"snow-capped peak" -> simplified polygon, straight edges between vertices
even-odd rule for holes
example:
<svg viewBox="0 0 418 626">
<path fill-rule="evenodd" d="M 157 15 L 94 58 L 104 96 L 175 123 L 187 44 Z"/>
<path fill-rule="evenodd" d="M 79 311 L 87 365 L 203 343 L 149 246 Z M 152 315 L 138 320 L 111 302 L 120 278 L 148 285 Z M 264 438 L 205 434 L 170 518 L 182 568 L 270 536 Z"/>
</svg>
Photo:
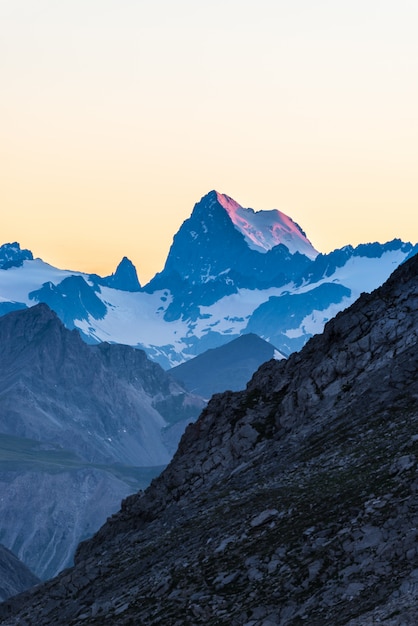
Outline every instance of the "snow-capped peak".
<svg viewBox="0 0 418 626">
<path fill-rule="evenodd" d="M 280 244 L 284 244 L 292 254 L 299 252 L 311 259 L 315 259 L 318 254 L 300 227 L 289 217 L 277 209 L 256 211 L 250 208 L 244 208 L 227 195 L 216 192 L 218 202 L 225 209 L 236 229 L 241 232 L 250 248 L 262 253 L 266 252 Z"/>
</svg>

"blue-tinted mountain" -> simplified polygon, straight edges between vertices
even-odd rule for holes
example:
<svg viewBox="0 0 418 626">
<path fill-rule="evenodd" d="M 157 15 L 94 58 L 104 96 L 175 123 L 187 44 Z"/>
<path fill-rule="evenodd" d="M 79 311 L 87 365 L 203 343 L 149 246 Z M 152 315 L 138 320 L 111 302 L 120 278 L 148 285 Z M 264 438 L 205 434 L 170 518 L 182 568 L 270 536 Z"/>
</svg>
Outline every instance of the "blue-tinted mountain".
<svg viewBox="0 0 418 626">
<path fill-rule="evenodd" d="M 416 244 L 410 249 L 405 259 L 405 261 L 408 260 L 414 256 L 418 253 L 418 244 Z"/>
<path fill-rule="evenodd" d="M 314 322 L 314 318 L 334 305 L 341 303 L 345 299 L 349 299 L 351 295 L 351 290 L 338 283 L 321 282 L 321 284 L 305 292 L 299 293 L 287 293 L 280 296 L 272 296 L 255 310 L 248 321 L 247 330 L 254 333 L 260 333 L 287 355 L 300 349 L 314 333 L 314 329 L 310 330 L 309 325 L 310 321 Z"/>
<path fill-rule="evenodd" d="M 89 320 L 89 316 L 95 319 L 103 319 L 107 311 L 107 307 L 98 295 L 99 291 L 98 287 L 89 285 L 83 277 L 78 275 L 74 275 L 64 279 L 58 285 L 54 285 L 52 282 L 44 283 L 40 289 L 29 293 L 29 298 L 35 302 L 47 304 L 59 317 L 68 329 L 75 329 L 75 320 Z"/>
<path fill-rule="evenodd" d="M 0 344 L 2 348 L 0 359 L 0 432 L 61 445 L 90 462 L 138 462 L 142 465 L 162 464 L 169 459 L 159 440 L 159 433 L 167 424 L 193 416 L 193 403 L 183 389 L 158 365 L 150 361 L 143 351 L 125 345 L 102 343 L 95 345 L 87 345 L 76 330 L 68 331 L 53 311 L 44 303 L 26 310 L 14 312 L 0 318 Z"/>
<path fill-rule="evenodd" d="M 165 314 L 167 321 L 190 315 L 192 317 L 198 315 L 198 305 L 211 305 L 222 297 L 237 292 L 238 288 L 263 289 L 273 286 L 280 286 L 300 275 L 311 263 L 311 259 L 298 251 L 290 252 L 288 247 L 280 243 L 269 249 L 250 247 L 242 229 L 237 228 L 227 209 L 232 205 L 255 214 L 251 209 L 243 209 L 227 196 L 212 191 L 201 199 L 195 206 L 190 218 L 185 221 L 174 238 L 163 271 L 159 274 L 144 288 L 148 291 L 169 288 L 175 297 Z M 316 256 L 316 252 L 306 239 L 304 232 L 294 225 L 299 238 L 304 244 L 303 250 L 310 250 L 312 256 Z M 272 231 L 275 215 L 273 215 L 265 229 Z"/>
<path fill-rule="evenodd" d="M 394 239 L 384 244 L 378 242 L 362 244 L 355 247 L 348 245 L 327 254 L 319 254 L 308 268 L 301 275 L 299 283 L 306 281 L 314 283 L 324 278 L 328 278 L 335 274 L 336 270 L 346 265 L 349 260 L 354 258 L 375 259 L 380 259 L 385 252 L 399 252 L 405 255 L 405 260 L 415 255 L 418 250 L 418 246 L 413 246 L 408 242 L 404 242 L 399 239 Z"/>
<path fill-rule="evenodd" d="M 245 334 L 218 348 L 210 349 L 182 364 L 171 369 L 170 373 L 177 381 L 181 383 L 191 392 L 208 399 L 214 394 L 228 390 L 237 391 L 245 388 L 247 383 L 261 364 L 273 358 L 286 358 L 273 345 L 265 341 L 253 333 Z"/>
<path fill-rule="evenodd" d="M 125 256 L 118 265 L 115 272 L 109 276 L 103 278 L 95 274 L 90 275 L 90 279 L 96 284 L 103 285 L 115 289 L 131 292 L 136 292 L 141 290 L 141 286 L 138 278 L 136 269 L 132 262 Z"/>
<path fill-rule="evenodd" d="M 27 308 L 27 305 L 23 303 L 15 302 L 0 302 L 0 317 L 7 314 L 7 313 L 18 310 L 22 310 Z"/>
<path fill-rule="evenodd" d="M 31 251 L 27 249 L 21 249 L 20 244 L 16 242 L 12 243 L 6 243 L 0 246 L 0 269 L 6 270 L 12 267 L 20 267 L 25 260 L 33 260 L 33 255 Z"/>
</svg>

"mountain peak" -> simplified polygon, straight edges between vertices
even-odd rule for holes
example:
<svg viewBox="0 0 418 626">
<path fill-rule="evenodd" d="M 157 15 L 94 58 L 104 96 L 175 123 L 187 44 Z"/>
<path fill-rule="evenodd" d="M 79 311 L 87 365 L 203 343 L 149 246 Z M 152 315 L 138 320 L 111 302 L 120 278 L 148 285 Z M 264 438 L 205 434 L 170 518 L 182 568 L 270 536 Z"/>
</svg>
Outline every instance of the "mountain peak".
<svg viewBox="0 0 418 626">
<path fill-rule="evenodd" d="M 31 251 L 27 249 L 21 249 L 20 245 L 17 241 L 12 243 L 6 243 L 0 246 L 0 269 L 8 269 L 12 267 L 20 267 L 25 260 L 33 260 L 33 255 Z"/>
<path fill-rule="evenodd" d="M 89 277 L 94 283 L 115 289 L 131 292 L 136 292 L 141 290 L 141 286 L 138 278 L 136 269 L 134 265 L 125 255 L 118 265 L 114 273 L 108 276 L 102 278 L 96 274 L 91 274 Z"/>
<path fill-rule="evenodd" d="M 63 325 L 57 314 L 54 310 L 52 310 L 48 304 L 44 302 L 40 302 L 23 311 L 14 311 L 9 314 L 10 319 L 21 319 L 19 318 L 29 319 L 35 321 L 40 325 L 44 325 L 51 321 L 57 322 L 59 325 Z"/>
<path fill-rule="evenodd" d="M 298 252 L 313 260 L 318 254 L 300 226 L 284 213 L 276 209 L 255 211 L 251 208 L 244 208 L 232 198 L 225 194 L 215 192 L 218 203 L 223 207 L 237 230 L 241 232 L 250 248 L 259 252 L 264 253 L 281 244 L 285 245 L 292 254 Z"/>
<path fill-rule="evenodd" d="M 138 291 L 142 288 L 138 279 L 137 272 L 135 267 L 128 257 L 124 256 L 118 265 L 115 272 L 112 276 L 112 287 L 115 288 L 133 292 L 134 291 Z"/>
<path fill-rule="evenodd" d="M 19 352 L 22 348 L 38 342 L 44 336 L 46 331 L 51 337 L 55 334 L 60 336 L 62 332 L 68 332 L 55 312 L 46 304 L 41 302 L 27 309 L 13 311 L 1 317 L 0 330 L 0 343 L 2 346 L 2 365 L 4 368 L 4 359 L 8 358 L 9 353 Z M 83 343 L 77 332 L 77 337 L 76 341 Z"/>
</svg>

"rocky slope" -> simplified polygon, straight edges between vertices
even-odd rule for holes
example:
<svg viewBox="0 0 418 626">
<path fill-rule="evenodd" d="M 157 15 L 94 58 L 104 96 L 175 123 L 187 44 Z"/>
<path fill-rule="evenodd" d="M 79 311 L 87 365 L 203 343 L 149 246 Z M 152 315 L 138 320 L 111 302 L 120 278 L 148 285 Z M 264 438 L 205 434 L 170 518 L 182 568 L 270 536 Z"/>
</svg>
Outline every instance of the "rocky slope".
<svg viewBox="0 0 418 626">
<path fill-rule="evenodd" d="M 418 257 L 402 265 L 382 287 L 361 299 L 326 325 L 324 333 L 311 339 L 303 350 L 284 361 L 269 361 L 258 370 L 245 391 L 215 395 L 196 423 L 189 426 L 170 465 L 144 492 L 125 499 L 120 512 L 109 519 L 92 540 L 80 544 L 74 567 L 32 592 L 26 592 L 0 606 L 2 625 L 97 624 L 137 624 L 259 626 L 275 625 L 360 626 L 383 623 L 393 626 L 418 623 L 418 474 Z"/>
</svg>

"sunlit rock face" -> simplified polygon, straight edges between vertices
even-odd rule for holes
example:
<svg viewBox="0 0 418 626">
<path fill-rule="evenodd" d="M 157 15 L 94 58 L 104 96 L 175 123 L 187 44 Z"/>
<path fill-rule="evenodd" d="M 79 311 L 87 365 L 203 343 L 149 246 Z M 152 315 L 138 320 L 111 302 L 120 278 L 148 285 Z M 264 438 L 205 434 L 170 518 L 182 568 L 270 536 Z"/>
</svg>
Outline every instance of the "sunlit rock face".
<svg viewBox="0 0 418 626">
<path fill-rule="evenodd" d="M 418 257 L 414 257 L 397 269 L 383 287 L 363 296 L 327 324 L 323 333 L 312 338 L 302 350 L 281 361 L 272 360 L 261 366 L 244 391 L 215 395 L 197 421 L 188 427 L 170 465 L 144 492 L 129 497 L 92 539 L 79 545 L 73 568 L 46 584 L 0 606 L 1 623 L 13 626 L 23 623 L 111 623 L 117 625 L 137 623 L 256 625 L 336 624 L 348 626 L 367 626 L 378 623 L 418 624 L 416 545 L 418 521 Z"/>
<path fill-rule="evenodd" d="M 250 248 L 264 253 L 279 245 L 285 245 L 291 254 L 298 252 L 314 260 L 318 254 L 300 227 L 288 216 L 276 209 L 256 211 L 250 208 L 244 208 L 227 195 L 215 192 L 217 201 L 226 211 L 235 227 L 244 237 Z"/>
</svg>

